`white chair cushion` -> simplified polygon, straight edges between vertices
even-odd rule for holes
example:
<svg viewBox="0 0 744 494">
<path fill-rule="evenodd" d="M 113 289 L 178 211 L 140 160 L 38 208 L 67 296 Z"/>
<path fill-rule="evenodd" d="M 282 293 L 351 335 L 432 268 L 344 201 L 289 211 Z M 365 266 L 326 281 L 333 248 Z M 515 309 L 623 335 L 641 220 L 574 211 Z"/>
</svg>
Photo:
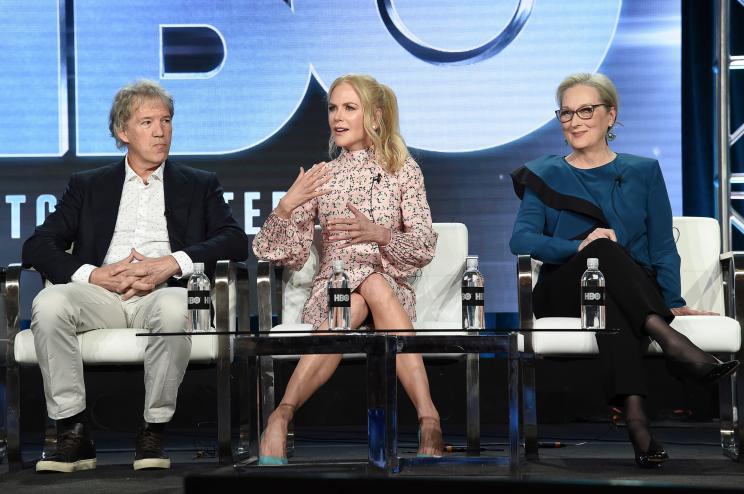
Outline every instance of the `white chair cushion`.
<svg viewBox="0 0 744 494">
<path fill-rule="evenodd" d="M 101 365 L 141 364 L 144 360 L 144 353 L 147 337 L 135 335 L 145 330 L 137 328 L 94 329 L 77 335 L 83 359 L 84 364 Z M 216 361 L 218 353 L 218 335 L 202 336 L 192 337 L 192 345 L 189 363 L 211 363 Z M 29 365 L 38 363 L 34 344 L 33 333 L 29 330 L 24 330 L 19 332 L 15 339 L 14 352 L 16 361 L 21 364 Z"/>
<path fill-rule="evenodd" d="M 413 324 L 414 329 L 424 329 L 451 330 L 451 331 L 432 333 L 433 334 L 444 334 L 448 335 L 467 334 L 461 330 L 461 324 L 450 322 L 415 321 Z M 287 324 L 282 324 L 272 327 L 270 331 L 270 336 L 287 336 L 287 334 L 279 334 L 284 333 L 292 332 L 292 335 L 308 335 L 312 333 L 312 325 L 300 323 L 289 323 Z"/>
<path fill-rule="evenodd" d="M 733 318 L 722 316 L 680 316 L 675 318 L 671 325 L 675 329 L 686 336 L 699 347 L 705 351 L 715 353 L 735 353 L 739 351 L 741 344 L 741 331 L 739 323 Z M 649 353 L 662 353 L 658 343 L 653 342 L 649 349 Z"/>
<path fill-rule="evenodd" d="M 554 354 L 596 354 L 597 350 L 596 341 L 593 333 L 577 332 L 543 332 L 539 331 L 532 333 L 533 350 L 537 354 L 549 355 Z M 548 317 L 534 320 L 534 329 L 544 330 L 549 329 L 580 329 L 580 319 L 576 318 L 556 317 Z"/>
<path fill-rule="evenodd" d="M 681 316 L 674 319 L 672 327 L 688 337 L 691 341 L 705 351 L 715 353 L 735 353 L 740 349 L 741 339 L 741 333 L 738 322 L 731 318 L 723 316 Z M 598 350 L 595 336 L 593 332 L 551 332 L 546 331 L 532 333 L 534 353 L 545 355 L 590 355 L 597 354 Z M 580 318 L 550 317 L 535 320 L 534 328 L 543 330 L 550 329 L 580 329 Z M 648 354 L 660 354 L 661 350 L 657 342 L 652 342 L 648 349 Z"/>
<path fill-rule="evenodd" d="M 682 294 L 689 306 L 724 313 L 722 273 L 719 260 L 720 244 L 719 225 L 715 219 L 698 217 L 675 217 L 672 222 L 678 251 L 681 259 L 681 278 Z M 685 335 L 703 350 L 715 353 L 739 352 L 741 344 L 741 330 L 737 320 L 722 316 L 680 316 L 673 321 L 672 326 Z M 598 353 L 594 333 L 568 332 L 537 332 L 533 334 L 534 353 L 545 355 L 589 355 Z M 548 317 L 534 320 L 534 328 L 539 329 L 580 329 L 580 318 Z M 532 260 L 533 287 L 537 280 L 541 262 Z M 652 342 L 647 352 L 654 355 L 662 352 L 656 342 Z"/>
<path fill-rule="evenodd" d="M 270 332 L 270 336 L 306 336 L 312 334 L 312 324 L 296 323 L 287 323 L 285 324 L 280 324 L 271 328 Z M 280 334 L 283 333 L 287 333 L 291 331 L 291 334 Z"/>
</svg>

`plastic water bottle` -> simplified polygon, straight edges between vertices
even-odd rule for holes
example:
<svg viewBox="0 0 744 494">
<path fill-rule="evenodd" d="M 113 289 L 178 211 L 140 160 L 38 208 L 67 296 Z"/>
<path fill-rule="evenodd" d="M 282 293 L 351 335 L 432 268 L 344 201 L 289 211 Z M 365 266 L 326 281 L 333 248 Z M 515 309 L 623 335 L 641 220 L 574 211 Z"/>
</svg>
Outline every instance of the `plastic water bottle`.
<svg viewBox="0 0 744 494">
<path fill-rule="evenodd" d="M 204 263 L 194 263 L 194 271 L 189 280 L 187 285 L 188 307 L 188 324 L 187 331 L 192 332 L 204 332 L 209 331 L 211 318 L 210 315 L 211 304 L 210 283 L 209 279 L 204 273 Z"/>
<path fill-rule="evenodd" d="M 461 289 L 462 299 L 462 309 L 463 329 L 470 330 L 480 330 L 485 329 L 484 304 L 484 280 L 483 276 L 478 269 L 478 256 L 472 255 L 466 257 L 466 269 L 462 279 L 462 285 Z"/>
<path fill-rule="evenodd" d="M 343 260 L 333 260 L 333 272 L 330 277 L 328 283 L 328 324 L 329 330 L 350 330 L 350 324 L 351 292 L 349 288 L 349 280 L 344 271 Z"/>
<path fill-rule="evenodd" d="M 583 274 L 581 280 L 581 325 L 582 329 L 592 330 L 605 329 L 605 280 L 603 274 L 598 270 L 599 262 L 598 258 L 587 258 L 587 269 Z"/>
</svg>

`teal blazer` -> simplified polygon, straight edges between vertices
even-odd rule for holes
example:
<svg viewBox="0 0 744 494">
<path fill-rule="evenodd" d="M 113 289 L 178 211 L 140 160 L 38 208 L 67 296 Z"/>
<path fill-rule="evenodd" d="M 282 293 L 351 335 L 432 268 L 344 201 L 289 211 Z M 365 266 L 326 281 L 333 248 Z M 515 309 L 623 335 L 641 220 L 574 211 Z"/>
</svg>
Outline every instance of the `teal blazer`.
<svg viewBox="0 0 744 494">
<path fill-rule="evenodd" d="M 680 263 L 673 232 L 671 207 L 658 160 L 620 153 L 612 162 L 590 171 L 573 169 L 563 157 L 552 155 L 538 158 L 511 173 L 515 192 L 522 200 L 509 245 L 513 254 L 528 254 L 546 263 L 560 265 L 577 253 L 580 242 L 596 227 L 610 228 L 615 231 L 618 243 L 640 264 L 654 273 L 667 305 L 671 308 L 684 306 L 685 302 L 681 295 Z M 599 193 L 586 187 L 581 174 L 590 172 L 592 181 L 606 182 Z"/>
</svg>

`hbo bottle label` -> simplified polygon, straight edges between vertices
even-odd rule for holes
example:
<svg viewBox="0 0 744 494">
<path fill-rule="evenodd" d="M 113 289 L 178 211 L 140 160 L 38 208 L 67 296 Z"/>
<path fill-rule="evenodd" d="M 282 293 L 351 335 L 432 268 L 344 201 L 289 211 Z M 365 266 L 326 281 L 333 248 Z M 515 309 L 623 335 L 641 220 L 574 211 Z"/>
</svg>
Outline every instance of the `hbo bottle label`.
<svg viewBox="0 0 744 494">
<path fill-rule="evenodd" d="M 463 306 L 484 306 L 484 287 L 462 287 L 462 302 Z"/>
<path fill-rule="evenodd" d="M 605 305 L 605 287 L 582 287 L 581 292 L 581 301 L 582 305 L 591 306 Z"/>
<path fill-rule="evenodd" d="M 329 288 L 329 307 L 350 307 L 351 295 L 351 290 L 348 288 Z"/>
<path fill-rule="evenodd" d="M 188 293 L 188 310 L 192 310 L 211 309 L 211 298 L 209 290 L 189 290 Z"/>
</svg>

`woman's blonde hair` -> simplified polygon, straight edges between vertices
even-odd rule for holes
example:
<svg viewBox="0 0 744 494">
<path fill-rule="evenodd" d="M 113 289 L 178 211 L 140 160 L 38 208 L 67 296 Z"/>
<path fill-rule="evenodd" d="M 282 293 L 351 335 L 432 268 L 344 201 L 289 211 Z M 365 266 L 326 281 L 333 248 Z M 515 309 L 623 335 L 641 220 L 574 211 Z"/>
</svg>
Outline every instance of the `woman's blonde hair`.
<svg viewBox="0 0 744 494">
<path fill-rule="evenodd" d="M 556 91 L 556 101 L 558 106 L 561 106 L 563 96 L 566 90 L 577 85 L 585 85 L 594 88 L 598 93 L 602 104 L 615 108 L 617 113 L 619 110 L 619 100 L 616 88 L 610 79 L 602 73 L 576 73 L 566 77 L 560 84 Z"/>
<path fill-rule="evenodd" d="M 385 170 L 392 174 L 401 169 L 409 154 L 406 144 L 400 134 L 397 99 L 394 92 L 387 86 L 380 83 L 371 76 L 358 74 L 347 74 L 336 79 L 331 85 L 328 91 L 328 101 L 336 87 L 344 83 L 349 84 L 355 91 L 360 99 L 363 112 L 363 124 L 365 132 L 374 145 L 375 157 Z M 329 141 L 329 152 L 332 158 L 338 150 L 332 135 Z M 378 119 L 378 109 L 380 114 Z"/>
</svg>

